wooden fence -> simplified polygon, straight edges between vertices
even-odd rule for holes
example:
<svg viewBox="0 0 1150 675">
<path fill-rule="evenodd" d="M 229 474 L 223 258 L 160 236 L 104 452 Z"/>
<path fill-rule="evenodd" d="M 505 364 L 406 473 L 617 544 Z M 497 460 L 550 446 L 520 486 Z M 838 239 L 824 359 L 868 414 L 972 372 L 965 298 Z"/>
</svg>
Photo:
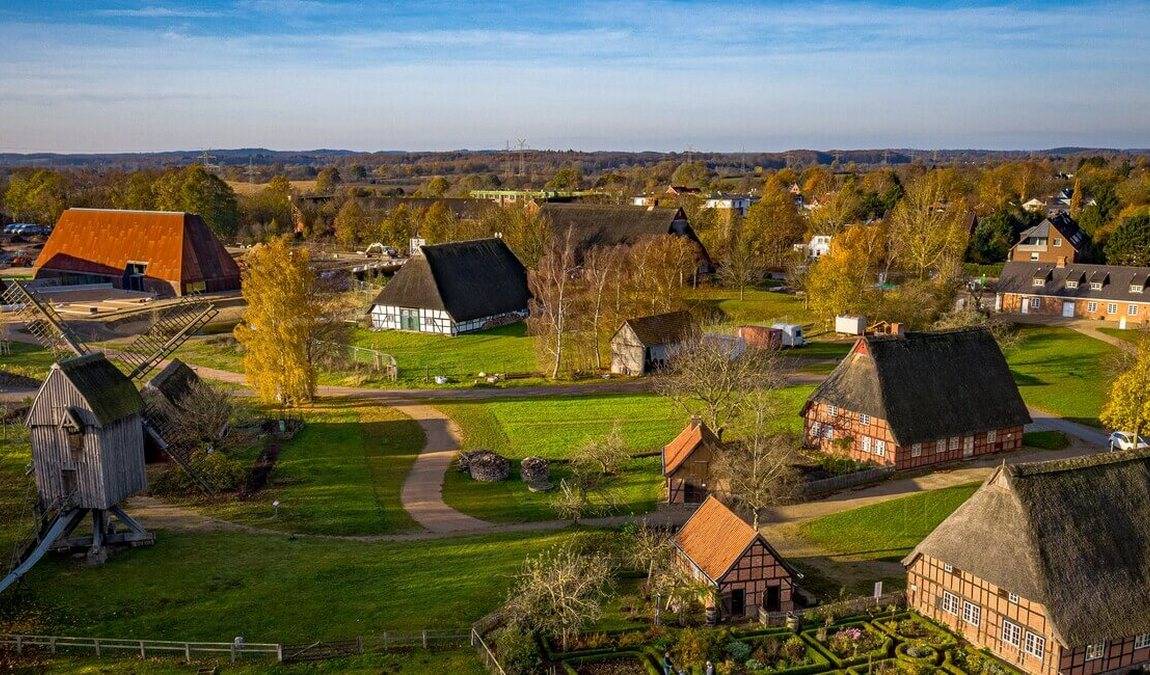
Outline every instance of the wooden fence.
<svg viewBox="0 0 1150 675">
<path fill-rule="evenodd" d="M 813 481 L 803 485 L 803 497 L 809 498 L 851 488 L 874 484 L 880 482 L 893 475 L 896 470 L 892 467 L 878 467 Z"/>
<path fill-rule="evenodd" d="M 475 647 L 481 658 L 487 670 L 491 673 L 499 675 L 506 675 L 506 673 L 493 652 L 489 647 L 478 630 L 473 627 L 471 631 L 471 644 Z"/>
<path fill-rule="evenodd" d="M 21 654 L 25 651 L 45 651 L 55 655 L 59 650 L 88 651 L 97 657 L 121 655 L 131 653 L 145 659 L 149 656 L 182 656 L 187 663 L 195 657 L 216 657 L 227 655 L 233 663 L 241 657 L 273 658 L 277 661 L 283 661 L 282 645 L 266 643 L 243 643 L 193 642 L 146 640 L 14 634 L 1 634 L 0 647 Z"/>
</svg>

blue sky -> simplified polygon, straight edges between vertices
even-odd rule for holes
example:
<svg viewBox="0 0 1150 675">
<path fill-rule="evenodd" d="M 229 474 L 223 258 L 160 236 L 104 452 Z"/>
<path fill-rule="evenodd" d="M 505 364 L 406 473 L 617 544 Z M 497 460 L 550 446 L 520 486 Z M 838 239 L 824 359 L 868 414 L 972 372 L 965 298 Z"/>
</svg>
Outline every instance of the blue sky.
<svg viewBox="0 0 1150 675">
<path fill-rule="evenodd" d="M 230 147 L 390 149 L 495 148 L 522 136 L 530 147 L 638 150 L 760 150 L 901 147 L 1043 148 L 1064 145 L 1150 148 L 1150 1 L 996 3 L 671 1 L 645 2 L 353 2 L 334 0 L 0 1 L 0 151 L 133 151 Z"/>
</svg>

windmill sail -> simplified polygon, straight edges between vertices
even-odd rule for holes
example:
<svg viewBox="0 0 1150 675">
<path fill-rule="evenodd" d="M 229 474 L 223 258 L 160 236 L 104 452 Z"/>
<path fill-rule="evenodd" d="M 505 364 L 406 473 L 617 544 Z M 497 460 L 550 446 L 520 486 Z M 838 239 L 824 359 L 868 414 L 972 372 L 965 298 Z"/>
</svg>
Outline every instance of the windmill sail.
<svg viewBox="0 0 1150 675">
<path fill-rule="evenodd" d="M 0 297 L 0 304 L 15 308 L 14 322 L 23 325 L 25 329 L 42 347 L 55 353 L 57 358 L 70 352 L 78 357 L 88 353 L 88 349 L 79 338 L 72 333 L 47 300 L 40 298 L 32 288 L 25 286 L 24 282 L 14 279 L 5 281 L 6 287 Z"/>
</svg>

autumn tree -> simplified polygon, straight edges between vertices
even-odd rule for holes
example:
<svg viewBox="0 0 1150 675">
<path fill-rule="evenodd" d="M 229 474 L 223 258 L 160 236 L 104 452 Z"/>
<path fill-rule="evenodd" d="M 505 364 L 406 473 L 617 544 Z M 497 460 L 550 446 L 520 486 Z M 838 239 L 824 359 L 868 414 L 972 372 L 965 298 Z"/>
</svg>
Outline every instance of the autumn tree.
<svg viewBox="0 0 1150 675">
<path fill-rule="evenodd" d="M 314 190 L 317 194 L 326 194 L 332 192 L 339 183 L 343 182 L 340 173 L 337 167 L 328 167 L 321 170 L 318 174 L 316 178 Z"/>
<path fill-rule="evenodd" d="M 610 558 L 602 554 L 581 552 L 569 545 L 528 558 L 513 585 L 508 599 L 503 606 L 503 614 L 511 624 L 527 633 L 537 633 L 545 637 L 558 638 L 565 652 L 572 640 L 601 617 L 612 586 L 614 566 Z"/>
<path fill-rule="evenodd" d="M 610 509 L 616 502 L 615 489 L 618 484 L 622 470 L 630 459 L 630 452 L 616 425 L 606 436 L 589 439 L 572 452 L 569 464 L 570 474 L 560 481 L 559 490 L 553 499 L 553 505 L 560 517 L 571 520 L 576 525 L 588 512 Z"/>
<path fill-rule="evenodd" d="M 415 194 L 419 197 L 442 197 L 451 189 L 451 183 L 445 176 L 435 176 L 426 180 L 417 190 Z"/>
<path fill-rule="evenodd" d="M 200 165 L 192 165 L 183 169 L 170 171 L 159 177 L 153 185 L 156 210 L 183 211 L 198 214 L 209 228 L 219 236 L 226 239 L 233 237 L 238 228 L 241 216 L 236 195 L 227 183 Z"/>
<path fill-rule="evenodd" d="M 904 197 L 890 215 L 889 236 L 891 259 L 912 275 L 921 279 L 944 267 L 961 263 L 968 237 L 964 222 L 965 208 L 961 202 L 952 201 L 942 172 L 933 172 L 916 180 L 909 185 Z"/>
<path fill-rule="evenodd" d="M 578 163 L 573 163 L 559 169 L 544 186 L 545 190 L 573 191 L 581 189 L 583 184 L 584 178 L 582 167 Z"/>
<path fill-rule="evenodd" d="M 315 396 L 316 372 L 313 357 L 314 339 L 320 324 L 321 309 L 317 297 L 315 276 L 309 265 L 309 256 L 305 250 L 292 248 L 286 238 L 279 238 L 253 248 L 247 255 L 242 287 L 247 306 L 241 322 L 235 329 L 235 336 L 244 349 L 244 367 L 248 384 L 263 402 L 296 405 L 310 401 Z"/>
<path fill-rule="evenodd" d="M 762 199 L 749 208 L 743 221 L 739 237 L 762 261 L 764 265 L 776 269 L 783 266 L 785 257 L 793 248 L 794 244 L 801 242 L 806 224 L 797 207 L 791 194 L 782 188 L 777 187 L 770 190 L 764 189 Z"/>
<path fill-rule="evenodd" d="M 1077 219 L 1082 210 L 1083 204 L 1083 192 L 1080 178 L 1076 177 L 1072 188 L 1072 192 L 1069 207 L 1069 214 Z"/>
<path fill-rule="evenodd" d="M 749 431 L 746 437 L 724 447 L 714 467 L 715 481 L 722 491 L 738 505 L 752 514 L 754 529 L 758 529 L 761 517 L 767 509 L 784 502 L 795 495 L 800 481 L 795 466 L 799 441 L 791 434 L 773 430 L 771 424 L 777 416 L 777 402 L 766 393 L 759 391 L 748 395 L 746 405 L 750 420 Z"/>
<path fill-rule="evenodd" d="M 672 184 L 676 186 L 680 186 L 701 188 L 706 186 L 709 176 L 709 172 L 705 163 L 701 161 L 682 162 L 674 171 L 670 179 Z"/>
<path fill-rule="evenodd" d="M 378 224 L 378 238 L 381 242 L 401 250 L 405 249 L 409 246 L 410 240 L 416 233 L 417 229 L 414 215 L 406 204 L 399 204 L 388 212 L 385 218 Z"/>
<path fill-rule="evenodd" d="M 748 286 L 752 286 L 762 280 L 766 272 L 763 260 L 754 250 L 751 243 L 741 238 L 732 244 L 723 259 L 718 271 L 718 280 L 726 287 L 738 290 L 740 300 L 744 299 L 745 290 Z"/>
<path fill-rule="evenodd" d="M 1113 380 L 1107 400 L 1100 414 L 1100 420 L 1109 428 L 1131 432 L 1138 438 L 1150 425 L 1150 345 L 1150 337 L 1142 336 L 1137 343 L 1134 354 L 1125 360 L 1124 366 Z"/>
<path fill-rule="evenodd" d="M 860 314 L 872 306 L 878 294 L 876 286 L 885 258 L 887 242 L 884 229 L 880 224 L 870 225 L 853 225 L 834 237 L 829 252 L 812 264 L 806 278 L 806 287 L 811 306 L 815 313 L 822 317 L 831 317 L 845 314 Z"/>
<path fill-rule="evenodd" d="M 69 190 L 68 181 L 63 174 L 45 169 L 33 170 L 23 170 L 14 172 L 10 177 L 4 199 L 5 205 L 9 214 L 18 219 L 45 224 L 53 224 L 58 220 L 60 215 L 68 206 L 68 198 Z"/>
<path fill-rule="evenodd" d="M 368 220 L 363 208 L 357 199 L 352 198 L 345 201 L 334 219 L 334 232 L 336 240 L 343 246 L 349 249 L 353 248 L 363 240 Z"/>
<path fill-rule="evenodd" d="M 435 244 L 448 242 L 456 240 L 456 234 L 458 227 L 458 223 L 454 215 L 442 201 L 436 201 L 423 212 L 422 223 L 418 233 L 430 244 Z"/>
<path fill-rule="evenodd" d="M 1150 215 L 1139 215 L 1124 219 L 1112 233 L 1105 244 L 1106 262 L 1113 265 L 1146 266 L 1150 264 Z"/>
</svg>

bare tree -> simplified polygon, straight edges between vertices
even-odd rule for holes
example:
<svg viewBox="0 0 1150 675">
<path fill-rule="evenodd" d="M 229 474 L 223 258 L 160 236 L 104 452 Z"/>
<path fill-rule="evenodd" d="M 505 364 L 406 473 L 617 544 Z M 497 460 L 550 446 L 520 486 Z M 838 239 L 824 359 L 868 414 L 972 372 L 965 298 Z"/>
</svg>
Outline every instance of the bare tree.
<svg viewBox="0 0 1150 675">
<path fill-rule="evenodd" d="M 793 465 L 799 443 L 793 435 L 771 431 L 768 425 L 776 404 L 757 393 L 748 404 L 754 417 L 749 435 L 740 441 L 726 446 L 721 453 L 714 469 L 718 486 L 735 502 L 752 513 L 754 529 L 758 529 L 761 516 L 766 509 L 785 501 L 795 494 L 800 479 Z"/>
<path fill-rule="evenodd" d="M 780 388 L 786 383 L 775 350 L 750 349 L 736 355 L 724 341 L 706 339 L 703 335 L 690 341 L 672 357 L 670 372 L 655 384 L 659 393 L 675 401 L 690 415 L 699 417 L 720 437 L 727 426 L 744 411 L 751 394 Z"/>
<path fill-rule="evenodd" d="M 169 444 L 187 451 L 230 452 L 250 445 L 255 442 L 256 436 L 244 423 L 250 420 L 246 410 L 237 405 L 236 400 L 231 394 L 214 388 L 203 382 L 194 382 L 183 396 L 172 404 L 158 395 L 149 396 L 149 404 L 165 418 L 165 439 Z"/>
<path fill-rule="evenodd" d="M 560 517 L 572 520 L 576 525 L 587 512 L 598 509 L 608 509 L 615 504 L 614 488 L 624 464 L 630 457 L 629 451 L 616 426 L 607 436 L 590 440 L 575 450 L 570 461 L 570 476 L 560 480 L 559 491 L 554 498 L 553 505 Z"/>
<path fill-rule="evenodd" d="M 528 325 L 530 332 L 536 336 L 537 345 L 543 360 L 549 364 L 550 377 L 556 380 L 562 368 L 564 355 L 569 348 L 568 339 L 574 327 L 573 312 L 576 303 L 578 280 L 575 274 L 577 269 L 573 231 L 569 228 L 561 238 L 554 238 L 539 262 L 538 267 L 529 273 L 529 283 L 532 294 L 531 309 Z"/>
<path fill-rule="evenodd" d="M 505 613 L 512 624 L 528 632 L 535 632 L 560 639 L 563 650 L 567 650 L 571 639 L 577 637 L 584 628 L 600 618 L 612 586 L 613 564 L 607 556 L 580 553 L 568 546 L 527 559 L 504 606 Z"/>
</svg>

